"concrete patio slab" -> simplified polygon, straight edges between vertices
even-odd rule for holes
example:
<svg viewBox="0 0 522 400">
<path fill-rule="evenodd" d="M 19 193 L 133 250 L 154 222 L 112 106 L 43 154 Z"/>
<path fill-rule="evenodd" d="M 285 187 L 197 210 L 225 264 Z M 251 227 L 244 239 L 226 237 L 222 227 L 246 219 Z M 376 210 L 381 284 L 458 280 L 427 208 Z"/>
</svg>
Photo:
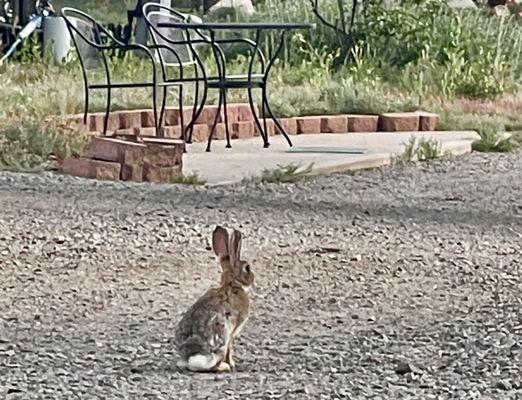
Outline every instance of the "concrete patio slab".
<svg viewBox="0 0 522 400">
<path fill-rule="evenodd" d="M 332 134 L 312 134 L 291 136 L 294 146 L 313 146 L 362 148 L 368 151 L 364 154 L 310 153 L 288 153 L 288 144 L 282 136 L 270 137 L 271 146 L 265 150 L 262 146 L 262 139 L 258 137 L 248 139 L 234 140 L 230 149 L 225 148 L 225 141 L 213 141 L 212 153 L 205 152 L 206 143 L 194 143 L 187 146 L 187 152 L 184 156 L 183 167 L 185 174 L 197 172 L 201 178 L 206 179 L 209 186 L 237 183 L 246 178 L 259 177 L 264 169 L 271 169 L 290 164 L 300 164 L 303 168 L 313 163 L 312 174 L 324 174 L 379 167 L 390 164 L 392 156 L 402 153 L 411 136 L 418 138 L 433 138 L 441 144 L 442 151 L 447 154 L 460 155 L 471 152 L 471 143 L 481 137 L 474 131 L 436 131 L 434 132 L 392 132 Z"/>
</svg>

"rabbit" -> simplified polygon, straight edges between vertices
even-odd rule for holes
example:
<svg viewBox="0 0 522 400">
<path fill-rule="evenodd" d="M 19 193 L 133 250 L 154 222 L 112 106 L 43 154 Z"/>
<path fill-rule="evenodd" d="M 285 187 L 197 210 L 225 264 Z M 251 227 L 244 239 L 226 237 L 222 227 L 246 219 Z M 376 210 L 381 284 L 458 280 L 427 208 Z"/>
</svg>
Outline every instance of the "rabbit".
<svg viewBox="0 0 522 400">
<path fill-rule="evenodd" d="M 210 289 L 191 306 L 183 316 L 176 329 L 175 341 L 181 358 L 177 365 L 182 368 L 197 372 L 230 372 L 235 370 L 235 363 L 233 359 L 233 339 L 239 335 L 247 320 L 250 304 L 248 292 L 254 281 L 254 275 L 248 262 L 241 260 L 240 255 L 242 234 L 235 229 L 230 240 L 227 230 L 219 226 L 214 229 L 212 240 L 212 246 L 215 253 L 219 258 L 222 270 L 220 287 Z"/>
</svg>

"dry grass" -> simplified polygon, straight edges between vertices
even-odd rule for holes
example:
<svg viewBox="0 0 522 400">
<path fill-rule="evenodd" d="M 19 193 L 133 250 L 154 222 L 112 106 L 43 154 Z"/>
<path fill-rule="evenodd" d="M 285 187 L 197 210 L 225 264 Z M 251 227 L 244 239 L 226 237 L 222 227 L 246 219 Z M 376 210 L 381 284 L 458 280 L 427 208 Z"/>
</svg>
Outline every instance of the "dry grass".
<svg viewBox="0 0 522 400">
<path fill-rule="evenodd" d="M 502 115 L 515 118 L 520 118 L 522 111 L 522 92 L 513 95 L 509 94 L 503 95 L 495 99 L 490 99 L 484 100 L 460 98 L 454 101 L 455 103 L 463 112 L 473 114 L 493 114 Z"/>
</svg>

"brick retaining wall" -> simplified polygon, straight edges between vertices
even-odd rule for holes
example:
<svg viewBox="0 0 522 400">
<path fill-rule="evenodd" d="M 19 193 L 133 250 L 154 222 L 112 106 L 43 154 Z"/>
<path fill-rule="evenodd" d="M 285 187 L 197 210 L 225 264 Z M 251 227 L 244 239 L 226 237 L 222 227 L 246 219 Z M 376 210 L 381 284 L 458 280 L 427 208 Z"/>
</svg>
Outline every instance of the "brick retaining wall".
<svg viewBox="0 0 522 400">
<path fill-rule="evenodd" d="M 403 113 L 387 113 L 379 115 L 357 115 L 353 114 L 324 116 L 310 116 L 286 118 L 278 119 L 289 135 L 301 134 L 371 132 L 432 131 L 436 129 L 439 117 L 435 114 L 419 111 Z M 109 116 L 107 135 L 134 135 L 136 128 L 140 128 L 139 133 L 143 136 L 155 136 L 153 110 L 130 110 L 113 112 Z M 228 117 L 232 138 L 247 138 L 259 135 L 248 104 L 231 104 L 228 108 Z M 217 106 L 206 106 L 194 126 L 193 141 L 197 142 L 206 140 L 215 117 Z M 180 138 L 179 113 L 178 108 L 167 108 L 165 118 L 164 136 L 168 138 Z M 88 115 L 88 125 L 90 132 L 103 132 L 104 113 L 93 113 Z M 225 139 L 225 128 L 223 115 L 219 115 L 215 139 L 220 140 Z M 270 135 L 280 133 L 271 119 L 267 119 L 267 127 Z M 184 113 L 184 122 L 186 127 L 192 115 L 192 108 L 185 108 Z M 81 124 L 83 120 L 82 115 L 72 115 L 68 120 Z"/>
</svg>

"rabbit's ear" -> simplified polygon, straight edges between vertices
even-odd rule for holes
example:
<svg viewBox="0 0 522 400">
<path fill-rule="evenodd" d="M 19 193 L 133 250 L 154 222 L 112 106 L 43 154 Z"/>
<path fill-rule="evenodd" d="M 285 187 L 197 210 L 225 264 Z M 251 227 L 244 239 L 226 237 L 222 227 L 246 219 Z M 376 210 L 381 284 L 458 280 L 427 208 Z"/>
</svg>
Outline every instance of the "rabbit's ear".
<svg viewBox="0 0 522 400">
<path fill-rule="evenodd" d="M 234 231 L 230 240 L 229 248 L 230 254 L 230 261 L 232 265 L 234 265 L 238 262 L 240 261 L 240 256 L 242 237 L 241 232 L 237 231 L 239 230 L 234 230 Z"/>
<path fill-rule="evenodd" d="M 213 233 L 212 242 L 212 246 L 215 254 L 221 258 L 229 256 L 229 238 L 227 230 L 220 226 L 217 226 Z"/>
</svg>

